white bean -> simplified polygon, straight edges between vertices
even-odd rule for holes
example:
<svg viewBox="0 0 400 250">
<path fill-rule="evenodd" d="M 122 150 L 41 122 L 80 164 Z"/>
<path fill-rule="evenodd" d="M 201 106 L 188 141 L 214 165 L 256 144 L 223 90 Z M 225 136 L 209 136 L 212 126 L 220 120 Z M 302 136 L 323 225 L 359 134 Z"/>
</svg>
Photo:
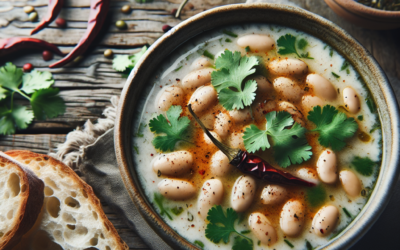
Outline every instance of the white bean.
<svg viewBox="0 0 400 250">
<path fill-rule="evenodd" d="M 221 203 L 223 196 L 224 191 L 222 182 L 220 180 L 216 179 L 212 179 L 207 181 L 203 184 L 203 185 L 201 189 L 198 201 L 198 214 L 199 214 L 201 218 L 205 219 L 207 216 L 208 212 L 214 205 L 218 205 Z"/>
<path fill-rule="evenodd" d="M 308 84 L 313 90 L 315 94 L 321 98 L 326 100 L 331 101 L 335 100 L 337 97 L 337 92 L 334 86 L 326 79 L 324 77 L 317 74 L 309 74 L 306 79 L 306 84 Z"/>
<path fill-rule="evenodd" d="M 212 157 L 211 160 L 210 168 L 212 173 L 216 175 L 218 177 L 222 177 L 228 174 L 232 169 L 233 168 L 228 158 L 223 152 L 219 150 L 220 151 L 215 152 Z"/>
<path fill-rule="evenodd" d="M 340 180 L 345 191 L 349 196 L 354 198 L 360 195 L 362 189 L 362 185 L 359 179 L 352 171 L 346 170 L 342 170 L 339 175 Z"/>
<path fill-rule="evenodd" d="M 268 205 L 275 205 L 281 203 L 287 198 L 288 194 L 286 188 L 283 187 L 278 185 L 277 185 L 272 184 L 265 187 L 264 188 L 261 195 L 261 203 Z"/>
<path fill-rule="evenodd" d="M 285 101 L 282 101 L 278 103 L 278 109 L 281 111 L 285 111 L 289 113 L 291 115 L 295 122 L 299 123 L 300 125 L 304 127 L 305 124 L 303 115 L 302 114 L 293 104 Z"/>
<path fill-rule="evenodd" d="M 337 157 L 335 153 L 331 150 L 329 149 L 325 149 L 320 155 L 318 159 L 317 166 L 317 170 L 319 177 L 320 178 L 322 182 L 329 184 L 334 184 L 337 180 L 338 176 L 337 167 Z"/>
<path fill-rule="evenodd" d="M 305 213 L 304 210 L 305 210 L 304 206 L 300 201 L 296 200 L 288 200 L 290 201 L 286 202 L 282 209 L 282 211 L 280 217 L 280 226 L 284 234 L 290 237 L 294 237 L 300 234 L 303 228 L 304 224 Z"/>
<path fill-rule="evenodd" d="M 249 226 L 251 230 L 256 237 L 262 244 L 266 245 L 271 246 L 276 243 L 278 237 L 276 232 L 274 228 L 272 227 L 270 222 L 266 216 L 260 213 L 257 212 L 255 213 L 250 214 L 249 219 Z"/>
<path fill-rule="evenodd" d="M 183 89 L 188 90 L 194 90 L 199 87 L 211 82 L 211 73 L 215 70 L 212 68 L 205 68 L 197 70 L 191 72 L 184 77 L 182 81 L 182 85 Z"/>
<path fill-rule="evenodd" d="M 335 206 L 329 205 L 321 208 L 316 214 L 312 222 L 312 228 L 315 234 L 321 237 L 324 237 L 329 235 L 336 227 L 338 223 L 339 219 L 339 211 Z"/>
<path fill-rule="evenodd" d="M 261 122 L 266 120 L 266 114 L 276 109 L 277 109 L 277 105 L 275 101 L 271 100 L 270 101 L 266 101 L 258 103 L 254 105 L 253 106 L 253 116 L 255 121 L 257 122 Z"/>
<path fill-rule="evenodd" d="M 270 94 L 273 90 L 273 86 L 271 82 L 268 81 L 266 77 L 262 76 L 258 76 L 253 78 L 257 83 L 257 87 L 256 94 L 257 96 Z"/>
<path fill-rule="evenodd" d="M 343 91 L 343 97 L 344 103 L 346 108 L 350 113 L 355 114 L 359 112 L 361 107 L 360 105 L 360 101 L 358 95 L 355 91 L 355 90 L 350 87 L 346 87 Z"/>
<path fill-rule="evenodd" d="M 200 121 L 204 124 L 207 129 L 212 130 L 214 126 L 215 120 L 215 116 L 212 112 L 208 112 L 210 113 L 207 113 L 199 117 Z"/>
<path fill-rule="evenodd" d="M 319 106 L 323 107 L 324 105 L 323 101 L 318 97 L 316 96 L 308 95 L 304 95 L 302 98 L 302 103 L 303 109 L 308 115 L 308 112 L 312 110 L 315 106 Z"/>
<path fill-rule="evenodd" d="M 275 47 L 275 43 L 273 39 L 268 36 L 264 35 L 252 34 L 248 34 L 250 35 L 245 35 L 239 38 L 238 37 L 237 44 L 238 46 L 244 48 L 249 47 L 252 52 L 267 52 L 274 48 Z"/>
<path fill-rule="evenodd" d="M 233 121 L 238 125 L 250 123 L 252 120 L 250 107 L 249 109 L 248 107 L 240 110 L 235 109 L 228 112 Z"/>
<path fill-rule="evenodd" d="M 162 175 L 171 175 L 176 176 L 181 175 L 190 171 L 193 161 L 193 157 L 191 153 L 187 151 L 177 151 L 168 154 L 164 154 L 157 157 L 153 164 L 153 169 L 157 174 L 159 170 Z"/>
<path fill-rule="evenodd" d="M 309 182 L 311 182 L 317 185 L 318 184 L 319 184 L 318 174 L 317 173 L 314 169 L 308 168 L 303 167 L 303 168 L 298 169 L 297 172 L 296 176 Z"/>
<path fill-rule="evenodd" d="M 185 200 L 193 197 L 196 193 L 196 188 L 190 183 L 189 182 L 177 179 L 163 179 L 163 180 L 159 182 L 158 187 L 160 194 L 161 194 L 165 197 L 172 200 Z"/>
<path fill-rule="evenodd" d="M 226 138 L 229 134 L 230 124 L 230 122 L 231 124 L 229 115 L 226 114 L 221 112 L 216 116 L 214 126 L 214 131 L 218 134 L 219 134 L 221 138 Z"/>
<path fill-rule="evenodd" d="M 237 148 L 244 149 L 243 134 L 242 132 L 235 132 L 231 134 L 228 139 L 228 144 L 233 148 Z"/>
<path fill-rule="evenodd" d="M 232 189 L 231 201 L 231 205 L 233 209 L 237 212 L 243 212 L 245 211 L 249 208 L 252 203 L 256 190 L 256 184 L 255 180 L 251 177 L 242 175 L 236 181 Z"/>
<path fill-rule="evenodd" d="M 213 86 L 202 86 L 197 89 L 192 95 L 189 101 L 189 102 L 192 106 L 193 111 L 197 114 L 199 114 L 206 110 L 212 105 L 217 102 L 217 94 Z"/>
<path fill-rule="evenodd" d="M 162 111 L 166 111 L 173 105 L 181 105 L 183 101 L 184 94 L 183 90 L 179 87 L 175 86 L 169 86 L 171 87 L 166 87 L 162 93 L 159 97 L 160 98 L 156 98 L 156 108 Z"/>
<path fill-rule="evenodd" d="M 208 58 L 202 56 L 194 61 L 191 65 L 191 70 L 196 70 L 204 68 L 209 68 L 213 65 L 212 64 Z"/>
<path fill-rule="evenodd" d="M 301 88 L 294 82 L 290 79 L 285 77 L 278 77 L 273 81 L 273 85 L 277 93 L 279 93 L 286 99 L 291 102 L 296 102 L 300 100 L 302 96 L 303 92 Z"/>
<path fill-rule="evenodd" d="M 207 134 L 203 133 L 205 143 L 208 145 L 214 145 L 214 144 L 208 136 Z M 219 135 L 216 133 L 212 131 L 209 131 L 213 137 L 219 141 L 222 141 Z"/>
<path fill-rule="evenodd" d="M 299 75 L 306 74 L 308 71 L 308 65 L 304 62 L 298 59 L 283 59 L 279 60 L 275 60 L 271 61 L 268 65 L 269 72 L 275 75 L 287 76 L 290 75 Z"/>
</svg>

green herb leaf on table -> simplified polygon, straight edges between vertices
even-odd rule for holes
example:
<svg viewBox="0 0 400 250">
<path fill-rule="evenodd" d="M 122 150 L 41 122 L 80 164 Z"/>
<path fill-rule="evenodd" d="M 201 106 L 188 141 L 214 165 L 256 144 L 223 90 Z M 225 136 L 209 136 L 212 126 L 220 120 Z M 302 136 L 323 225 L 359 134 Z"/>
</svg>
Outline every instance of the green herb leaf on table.
<svg viewBox="0 0 400 250">
<path fill-rule="evenodd" d="M 329 147 L 335 151 L 339 151 L 344 148 L 346 144 L 345 140 L 353 136 L 356 132 L 358 128 L 358 125 L 354 118 L 347 118 L 346 114 L 340 112 L 334 107 L 329 105 L 325 105 L 322 110 L 320 106 L 315 106 L 312 111 L 309 112 L 308 119 L 316 125 L 316 128 L 310 131 L 319 133 L 319 137 L 318 139 L 320 144 L 325 147 Z"/>
<path fill-rule="evenodd" d="M 49 88 L 45 89 L 41 89 L 35 92 L 32 96 L 30 101 L 31 103 L 32 109 L 36 118 L 40 120 L 43 120 L 47 118 L 54 118 L 61 114 L 65 113 L 65 105 L 63 100 L 59 95 L 58 97 L 59 89 L 57 88 Z"/>
<path fill-rule="evenodd" d="M 218 97 L 222 105 L 228 110 L 238 109 L 238 110 L 250 105 L 255 100 L 255 92 L 257 88 L 257 84 L 255 80 L 250 80 L 246 81 L 243 88 L 242 87 L 244 78 L 256 72 L 255 66 L 258 66 L 258 59 L 253 56 L 249 57 L 245 56 L 242 57 L 240 52 L 236 51 L 233 53 L 227 49 L 220 57 L 218 57 L 215 64 L 217 71 L 212 72 L 211 77 L 211 82 L 218 93 Z"/>
<path fill-rule="evenodd" d="M 376 163 L 371 160 L 370 158 L 366 157 L 362 158 L 357 156 L 352 160 L 351 165 L 354 166 L 355 170 L 362 175 L 367 176 L 371 176 L 373 173 L 374 168 L 376 164 Z"/>
<path fill-rule="evenodd" d="M 310 58 L 308 53 L 301 54 L 301 55 L 297 52 L 296 45 L 296 37 L 290 34 L 285 34 L 287 35 L 282 36 L 277 40 L 277 44 L 279 48 L 278 53 L 282 55 L 292 54 L 296 54 L 299 58 L 313 59 L 311 56 Z"/>
<path fill-rule="evenodd" d="M 247 237 L 237 231 L 234 227 L 235 222 L 238 218 L 238 214 L 231 208 L 226 209 L 226 216 L 220 204 L 211 208 L 208 212 L 207 219 L 210 223 L 206 225 L 207 227 L 205 231 L 206 237 L 210 240 L 215 243 L 219 243 L 222 239 L 224 243 L 229 243 L 230 233 L 236 233 L 241 237 L 235 237 L 235 240 L 232 249 L 250 250 L 253 249 L 253 241 Z"/>
<path fill-rule="evenodd" d="M 24 73 L 22 78 L 23 84 L 21 90 L 28 94 L 31 94 L 36 91 L 36 90 L 49 88 L 50 86 L 54 84 L 54 80 L 51 73 L 47 71 L 41 72 L 42 71 L 33 70 L 32 72 L 28 73 Z"/>
<path fill-rule="evenodd" d="M 128 70 L 132 70 L 133 68 L 139 60 L 147 50 L 147 46 L 143 46 L 141 50 L 141 51 L 132 55 L 117 55 L 113 60 L 113 69 L 120 72 L 124 72 Z"/>
<path fill-rule="evenodd" d="M 182 140 L 186 141 L 184 136 L 189 126 L 190 121 L 188 117 L 179 117 L 182 112 L 182 106 L 171 106 L 166 113 L 167 117 L 161 114 L 155 118 L 149 121 L 149 125 L 151 132 L 158 134 L 153 140 L 152 143 L 157 150 L 164 151 L 173 151 L 174 147 L 177 142 Z M 160 134 L 166 134 L 164 135 L 158 135 Z"/>
<path fill-rule="evenodd" d="M 1 87 L 0 88 L 0 100 L 2 100 L 6 98 L 6 97 L 10 95 L 10 91 L 8 91 L 8 90 Z"/>
<path fill-rule="evenodd" d="M 299 164 L 310 159 L 312 154 L 310 145 L 309 145 L 305 136 L 306 129 L 299 124 L 294 122 L 294 120 L 288 112 L 284 111 L 277 112 L 273 111 L 266 115 L 267 122 L 266 126 L 266 130 L 261 130 L 253 124 L 245 130 L 243 138 L 245 147 L 248 152 L 253 153 L 260 149 L 264 151 L 266 148 L 270 148 L 271 144 L 274 151 L 274 157 L 279 166 L 285 168 L 293 164 Z M 272 140 L 272 143 L 269 142 L 268 137 Z"/>
<path fill-rule="evenodd" d="M 174 220 L 173 219 L 166 209 L 164 207 L 164 196 L 156 192 L 154 194 L 154 202 L 156 203 L 160 210 L 160 215 L 163 216 L 165 214 L 170 220 Z"/>
<path fill-rule="evenodd" d="M 0 134 L 7 135 L 16 133 L 15 132 L 15 128 L 22 129 L 26 129 L 33 119 L 34 116 L 32 111 L 23 106 L 14 105 L 12 109 L 12 110 L 4 106 L 0 107 Z"/>
<path fill-rule="evenodd" d="M 308 188 L 306 192 L 306 198 L 309 204 L 313 207 L 317 207 L 323 204 L 327 197 L 327 195 L 324 187 L 321 184 L 317 186 L 316 187 Z"/>
<path fill-rule="evenodd" d="M 1 86 L 13 91 L 19 91 L 18 87 L 19 87 L 22 82 L 22 78 L 23 72 L 21 68 L 18 68 L 13 64 L 9 62 L 4 66 L 0 68 L 0 86 Z"/>
</svg>

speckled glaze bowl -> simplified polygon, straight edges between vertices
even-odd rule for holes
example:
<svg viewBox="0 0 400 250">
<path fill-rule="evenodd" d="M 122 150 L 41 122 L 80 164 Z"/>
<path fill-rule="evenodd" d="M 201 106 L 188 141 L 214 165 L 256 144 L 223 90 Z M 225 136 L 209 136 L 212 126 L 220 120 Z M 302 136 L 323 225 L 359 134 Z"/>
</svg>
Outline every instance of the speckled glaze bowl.
<svg viewBox="0 0 400 250">
<path fill-rule="evenodd" d="M 373 8 L 364 5 L 357 2 L 353 0 L 325 0 L 328 6 L 338 15 L 342 17 L 348 21 L 357 25 L 364 28 L 378 30 L 384 30 L 400 28 L 400 11 L 386 11 Z"/>
<path fill-rule="evenodd" d="M 244 23 L 271 23 L 283 25 L 304 31 L 324 41 L 338 51 L 355 67 L 367 84 L 377 105 L 382 125 L 383 139 L 383 155 L 381 169 L 376 185 L 369 200 L 358 216 L 346 229 L 320 249 L 347 249 L 363 236 L 379 217 L 389 200 L 399 173 L 399 112 L 393 91 L 382 69 L 368 51 L 347 33 L 331 22 L 319 16 L 299 8 L 284 5 L 268 4 L 240 4 L 238 5 L 229 5 L 209 10 L 199 14 L 183 22 L 169 31 L 154 43 L 132 71 L 123 90 L 119 104 L 115 126 L 115 148 L 117 159 L 123 180 L 131 197 L 141 214 L 158 235 L 174 249 L 199 249 L 171 229 L 155 211 L 145 196 L 137 176 L 132 147 L 132 124 L 134 123 L 133 114 L 144 87 L 148 82 L 159 63 L 183 43 L 193 37 L 209 30 L 223 26 Z"/>
</svg>

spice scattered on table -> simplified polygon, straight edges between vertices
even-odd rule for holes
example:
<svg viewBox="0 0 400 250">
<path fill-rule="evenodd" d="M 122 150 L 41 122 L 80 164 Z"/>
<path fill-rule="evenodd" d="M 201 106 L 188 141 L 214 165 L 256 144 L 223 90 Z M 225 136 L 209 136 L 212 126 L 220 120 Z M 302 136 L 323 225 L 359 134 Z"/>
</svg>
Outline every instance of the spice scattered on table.
<svg viewBox="0 0 400 250">
<path fill-rule="evenodd" d="M 41 21 L 36 28 L 31 31 L 31 35 L 36 33 L 41 30 L 47 26 L 53 21 L 54 21 L 60 12 L 62 7 L 64 3 L 64 0 L 49 0 L 49 2 L 47 12 L 45 16 L 43 17 Z"/>
<path fill-rule="evenodd" d="M 26 72 L 31 72 L 33 69 L 33 65 L 31 63 L 27 63 L 23 65 L 23 71 Z"/>
<path fill-rule="evenodd" d="M 163 25 L 162 28 L 163 32 L 167 32 L 172 29 L 172 26 L 168 25 Z"/>
<path fill-rule="evenodd" d="M 66 20 L 62 18 L 57 18 L 55 22 L 57 26 L 61 28 L 65 28 L 66 26 Z"/>
<path fill-rule="evenodd" d="M 121 30 L 126 29 L 127 27 L 127 26 L 126 22 L 122 20 L 118 20 L 115 25 L 116 25 L 117 28 Z"/>
<path fill-rule="evenodd" d="M 108 58 L 111 58 L 113 55 L 113 51 L 110 49 L 106 49 L 104 52 L 104 56 Z"/>
<path fill-rule="evenodd" d="M 46 50 L 50 51 L 58 55 L 62 56 L 63 54 L 58 48 L 58 47 L 45 41 L 39 39 L 27 37 L 14 37 L 12 38 L 0 39 L 0 56 L 3 56 L 17 51 L 26 50 L 42 50 L 40 51 Z"/>
<path fill-rule="evenodd" d="M 38 16 L 37 12 L 31 12 L 28 16 L 29 21 L 33 22 L 37 21 L 38 17 Z"/>
<path fill-rule="evenodd" d="M 130 5 L 125 5 L 121 8 L 121 12 L 125 14 L 129 14 L 131 12 L 131 8 Z"/>
<path fill-rule="evenodd" d="M 25 6 L 23 9 L 24 12 L 28 14 L 36 10 L 35 9 L 33 6 Z"/>
<path fill-rule="evenodd" d="M 44 52 L 43 50 L 42 56 L 45 61 L 49 61 L 49 60 L 53 59 L 53 53 L 47 50 L 45 50 Z"/>
</svg>

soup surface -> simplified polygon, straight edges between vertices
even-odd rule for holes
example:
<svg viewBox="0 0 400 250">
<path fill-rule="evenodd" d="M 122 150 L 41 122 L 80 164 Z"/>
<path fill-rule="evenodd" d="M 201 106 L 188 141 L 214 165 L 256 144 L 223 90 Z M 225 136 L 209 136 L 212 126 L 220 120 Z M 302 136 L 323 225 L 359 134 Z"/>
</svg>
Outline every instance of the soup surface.
<svg viewBox="0 0 400 250">
<path fill-rule="evenodd" d="M 178 233 L 191 242 L 205 249 L 309 249 L 324 245 L 344 229 L 359 213 L 367 201 L 378 175 L 381 158 L 381 135 L 379 119 L 368 90 L 355 70 L 342 56 L 322 41 L 303 32 L 277 25 L 254 24 L 228 27 L 207 32 L 184 44 L 162 63 L 145 89 L 135 116 L 133 152 L 141 184 L 148 198 L 166 222 Z M 248 151 L 260 157 L 273 167 L 316 185 L 312 187 L 267 182 L 242 173 L 236 166 L 230 165 L 227 157 L 210 141 L 190 114 L 187 107 L 190 102 L 194 111 L 214 137 L 229 147 Z"/>
</svg>

